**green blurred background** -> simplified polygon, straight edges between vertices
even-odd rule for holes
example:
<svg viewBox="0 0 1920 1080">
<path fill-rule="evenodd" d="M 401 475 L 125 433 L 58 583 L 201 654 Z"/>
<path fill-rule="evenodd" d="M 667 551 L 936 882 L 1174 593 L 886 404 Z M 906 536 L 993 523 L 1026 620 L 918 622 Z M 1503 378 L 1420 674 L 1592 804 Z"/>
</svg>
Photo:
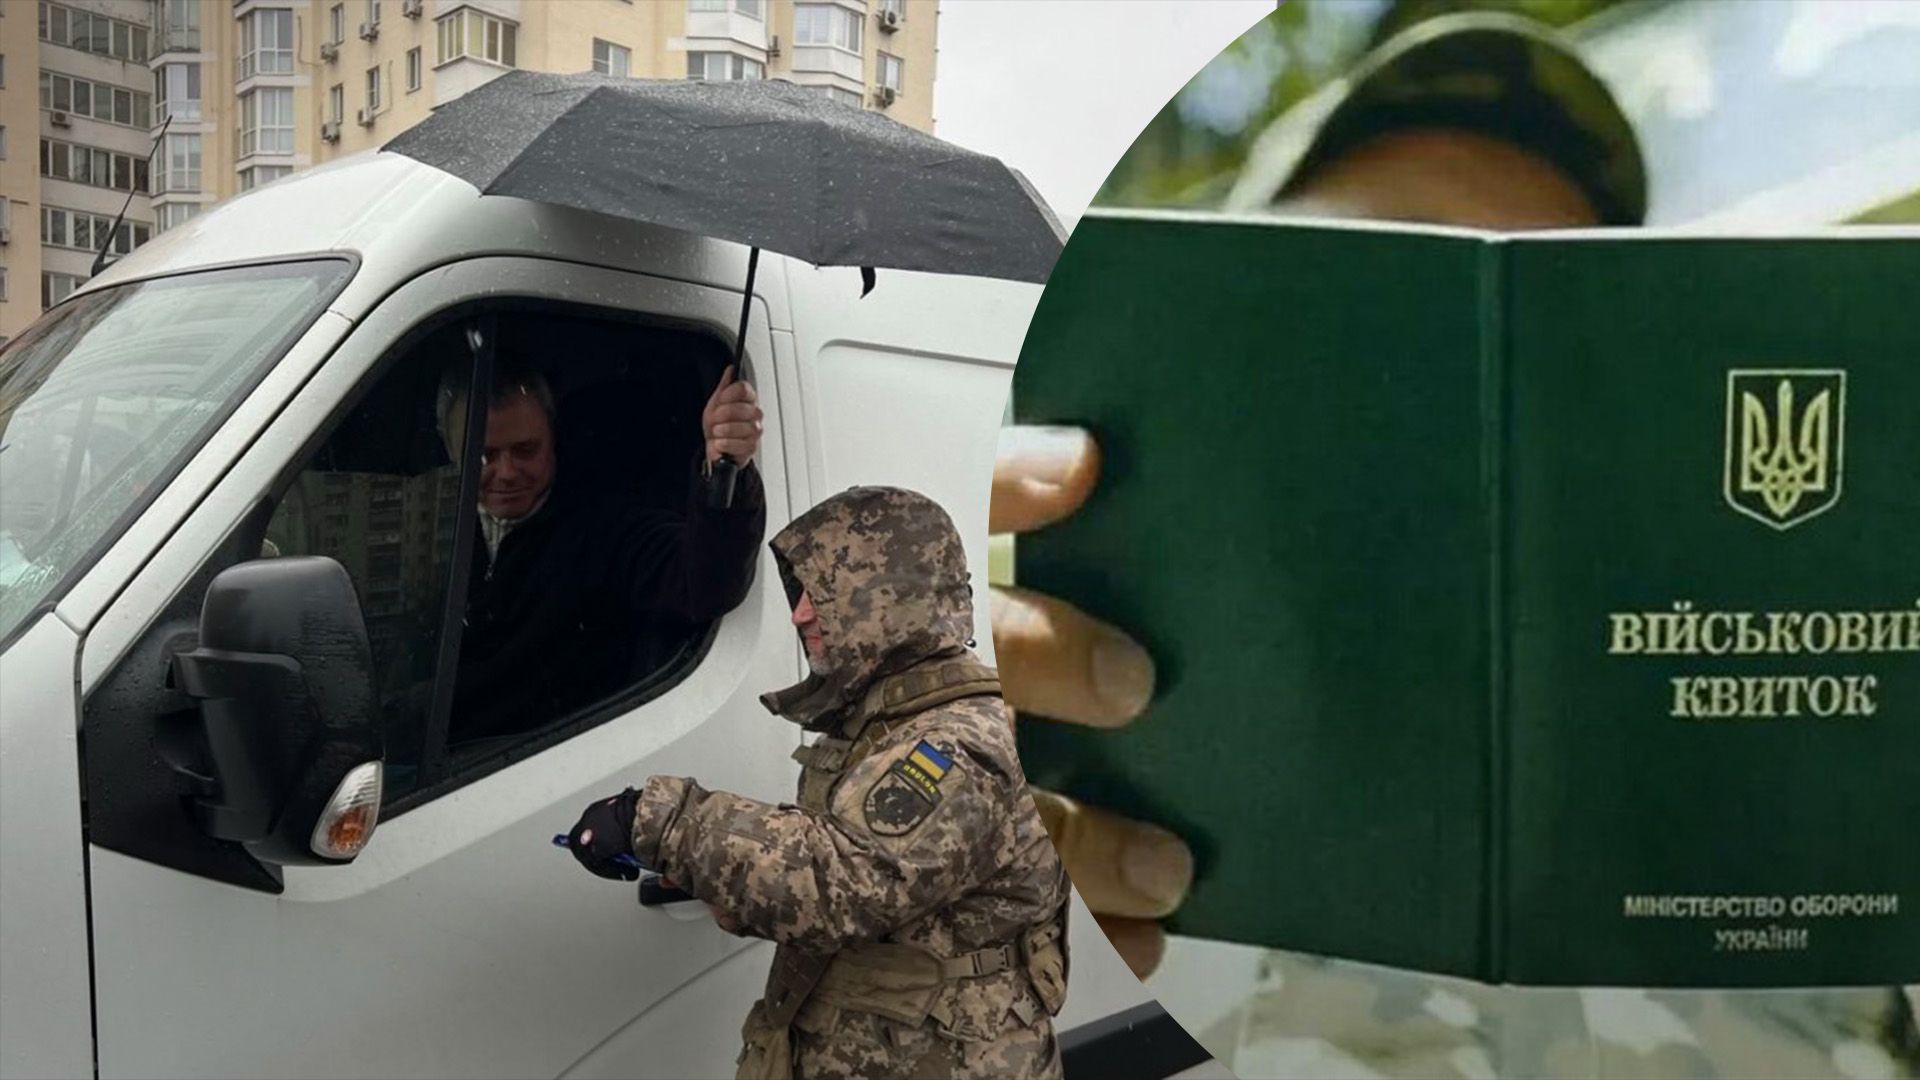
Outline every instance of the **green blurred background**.
<svg viewBox="0 0 1920 1080">
<path fill-rule="evenodd" d="M 1224 195 L 1254 136 L 1291 105 L 1346 70 L 1367 48 L 1424 19 L 1452 11 L 1489 9 L 1518 13 L 1561 28 L 1611 88 L 1641 136 L 1650 174 L 1650 225 L 1710 225 L 1741 229 L 1779 229 L 1841 222 L 1920 223 L 1920 3 L 1838 2 L 1827 0 L 1289 0 L 1214 59 L 1150 122 L 1095 197 L 1097 206 L 1208 207 Z"/>
<path fill-rule="evenodd" d="M 1561 29 L 1613 92 L 1640 137 L 1649 177 L 1649 226 L 1768 233 L 1847 223 L 1920 224 L 1920 0 L 1499 0 L 1288 0 L 1212 60 L 1150 121 L 1094 199 L 1103 206 L 1207 209 L 1224 197 L 1256 136 L 1275 118 L 1321 85 L 1342 75 L 1368 48 L 1425 19 L 1464 9 L 1520 13 Z M 1002 585 L 1012 579 L 1012 539 L 996 536 L 990 550 L 990 577 Z"/>
</svg>

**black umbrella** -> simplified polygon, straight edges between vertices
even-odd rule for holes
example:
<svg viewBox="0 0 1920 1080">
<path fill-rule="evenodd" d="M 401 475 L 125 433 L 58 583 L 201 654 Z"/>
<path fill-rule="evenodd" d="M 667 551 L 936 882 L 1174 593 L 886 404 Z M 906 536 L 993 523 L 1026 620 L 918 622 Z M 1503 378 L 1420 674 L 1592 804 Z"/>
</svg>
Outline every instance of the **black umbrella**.
<svg viewBox="0 0 1920 1080">
<path fill-rule="evenodd" d="M 594 74 L 566 75 L 513 71 L 455 100 L 384 146 L 467 180 L 483 192 L 617 215 L 751 246 L 736 361 L 740 359 L 760 247 L 823 265 L 878 267 L 1043 282 L 1066 239 L 1056 219 L 1022 176 L 996 159 L 960 148 L 866 110 L 843 105 L 807 88 L 780 81 L 635 80 Z M 732 463 L 723 461 L 713 493 L 721 506 L 731 499 Z"/>
</svg>

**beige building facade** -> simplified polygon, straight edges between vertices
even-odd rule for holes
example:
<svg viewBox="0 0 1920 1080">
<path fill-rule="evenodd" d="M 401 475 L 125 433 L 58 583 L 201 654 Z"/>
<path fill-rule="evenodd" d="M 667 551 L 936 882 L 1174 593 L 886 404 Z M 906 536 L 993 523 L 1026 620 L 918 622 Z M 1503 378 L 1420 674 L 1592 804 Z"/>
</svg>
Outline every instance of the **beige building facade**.
<svg viewBox="0 0 1920 1080">
<path fill-rule="evenodd" d="M 0 338 L 10 339 L 89 276 L 97 247 L 108 239 L 109 227 L 133 195 L 125 228 L 118 233 L 114 247 L 123 253 L 152 234 L 152 218 L 141 192 L 146 189 L 152 83 L 147 64 L 151 43 L 149 0 L 76 0 L 72 3 L 37 3 L 0 0 L 0 208 Z"/>
<path fill-rule="evenodd" d="M 449 101 L 512 69 L 600 73 L 637 78 L 783 79 L 931 132 L 938 15 L 936 0 L 51 0 L 0 0 L 0 229 L 0 337 L 12 337 L 87 277 L 99 242 L 130 194 L 127 224 L 114 241 L 122 252 L 240 192 L 335 157 L 380 146 Z"/>
</svg>

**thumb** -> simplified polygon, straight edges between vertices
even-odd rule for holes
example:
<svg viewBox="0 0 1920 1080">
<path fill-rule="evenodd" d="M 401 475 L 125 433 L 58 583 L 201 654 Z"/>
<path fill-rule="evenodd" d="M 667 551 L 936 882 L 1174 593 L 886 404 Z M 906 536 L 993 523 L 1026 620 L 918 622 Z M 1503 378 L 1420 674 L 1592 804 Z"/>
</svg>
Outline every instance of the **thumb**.
<svg viewBox="0 0 1920 1080">
<path fill-rule="evenodd" d="M 729 385 L 736 381 L 735 369 L 734 365 L 729 364 L 723 371 L 721 378 L 715 389 L 713 397 L 717 398 Z"/>
</svg>

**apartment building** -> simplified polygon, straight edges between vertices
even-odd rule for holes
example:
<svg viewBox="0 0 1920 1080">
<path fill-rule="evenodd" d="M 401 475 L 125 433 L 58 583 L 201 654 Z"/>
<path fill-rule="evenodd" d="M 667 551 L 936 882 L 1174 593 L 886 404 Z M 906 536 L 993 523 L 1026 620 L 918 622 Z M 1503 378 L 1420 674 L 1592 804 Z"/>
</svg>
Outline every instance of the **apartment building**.
<svg viewBox="0 0 1920 1080">
<path fill-rule="evenodd" d="M 113 249 L 123 254 L 152 235 L 154 225 L 148 201 L 152 77 L 147 67 L 152 41 L 150 0 L 82 0 L 36 3 L 0 0 L 0 341 L 11 338 L 90 276 L 96 250 L 108 240 L 111 222 L 127 207 L 127 225 L 113 237 Z"/>
<path fill-rule="evenodd" d="M 115 249 L 124 252 L 226 198 L 308 166 L 383 144 L 443 104 L 509 70 L 584 71 L 639 78 L 787 79 L 839 101 L 931 132 L 938 10 L 931 0 L 0 0 L 0 230 L 0 337 L 11 337 L 88 276 L 93 253 L 129 194 L 134 197 Z M 15 83 L 38 76 L 38 101 Z M 39 163 L 27 156 L 38 137 Z"/>
<path fill-rule="evenodd" d="M 930 130 L 937 10 L 930 0 L 259 0 L 155 0 L 158 49 L 154 58 L 156 122 L 179 102 L 186 104 L 162 143 L 154 203 L 157 229 L 170 228 L 212 203 L 307 166 L 382 145 L 441 105 L 509 70 L 590 71 L 633 77 L 718 79 L 783 78 L 818 87 L 822 93 Z"/>
</svg>

